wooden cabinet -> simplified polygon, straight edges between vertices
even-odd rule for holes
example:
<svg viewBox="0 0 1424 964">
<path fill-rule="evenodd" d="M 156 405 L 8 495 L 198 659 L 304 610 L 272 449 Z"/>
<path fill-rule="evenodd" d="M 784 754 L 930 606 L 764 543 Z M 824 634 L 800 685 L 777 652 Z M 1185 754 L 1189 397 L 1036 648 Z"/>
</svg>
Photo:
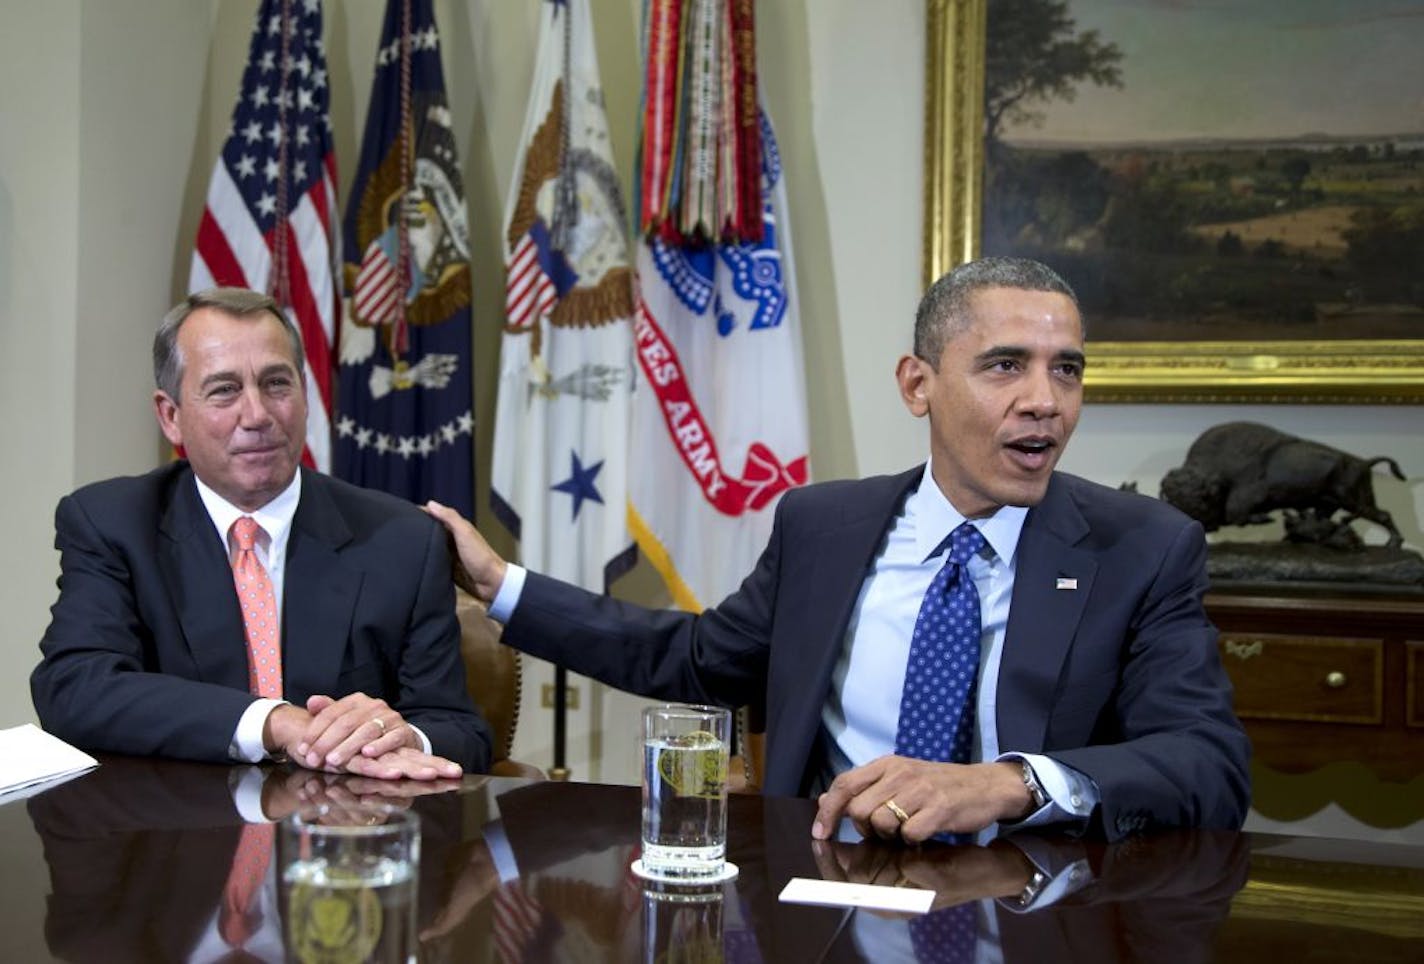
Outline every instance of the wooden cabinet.
<svg viewBox="0 0 1424 964">
<path fill-rule="evenodd" d="M 1386 596 L 1285 592 L 1277 594 L 1214 591 L 1207 596 L 1207 612 L 1221 631 L 1220 646 L 1223 662 L 1234 684 L 1237 711 L 1252 738 L 1257 760 L 1281 772 L 1306 772 L 1338 760 L 1362 762 L 1384 780 L 1407 781 L 1424 773 L 1424 595 Z"/>
</svg>

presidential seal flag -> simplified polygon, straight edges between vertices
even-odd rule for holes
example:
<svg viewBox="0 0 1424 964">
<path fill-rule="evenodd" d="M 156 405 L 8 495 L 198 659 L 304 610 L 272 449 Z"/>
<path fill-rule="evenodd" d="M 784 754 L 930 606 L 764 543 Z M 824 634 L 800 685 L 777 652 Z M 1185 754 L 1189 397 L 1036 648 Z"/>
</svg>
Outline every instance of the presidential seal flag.
<svg viewBox="0 0 1424 964">
<path fill-rule="evenodd" d="M 434 498 L 472 517 L 474 504 L 471 319 L 471 281 L 466 207 L 443 78 L 439 37 L 430 0 L 388 0 L 359 165 L 344 221 L 346 309 L 341 336 L 334 472 L 355 483 L 422 502 Z"/>
<path fill-rule="evenodd" d="M 656 235 L 640 243 L 637 258 L 639 300 L 634 339 L 640 379 L 635 395 L 629 491 L 631 525 L 640 550 L 661 573 L 676 603 L 693 612 L 722 601 L 752 569 L 770 534 L 776 500 L 787 489 L 808 481 L 807 432 L 799 322 L 781 164 L 770 122 L 760 115 L 762 238 L 755 243 L 700 246 L 671 243 Z"/>
<path fill-rule="evenodd" d="M 329 119 L 329 95 L 319 0 L 262 0 L 228 137 L 214 168 L 195 245 L 188 286 L 191 293 L 218 285 L 244 287 L 272 294 L 300 331 L 305 349 L 308 416 L 303 462 L 324 472 L 331 468 L 332 349 L 341 302 L 336 280 L 341 248 L 334 229 L 336 205 L 336 164 Z"/>
<path fill-rule="evenodd" d="M 491 490 L 492 511 L 519 541 L 521 561 L 529 567 L 600 593 L 635 559 L 626 524 L 627 443 L 631 415 L 633 286 L 626 224 L 609 141 L 587 0 L 551 0 L 542 4 L 540 36 L 529 108 L 505 216 L 506 317 L 502 343 Z"/>
</svg>

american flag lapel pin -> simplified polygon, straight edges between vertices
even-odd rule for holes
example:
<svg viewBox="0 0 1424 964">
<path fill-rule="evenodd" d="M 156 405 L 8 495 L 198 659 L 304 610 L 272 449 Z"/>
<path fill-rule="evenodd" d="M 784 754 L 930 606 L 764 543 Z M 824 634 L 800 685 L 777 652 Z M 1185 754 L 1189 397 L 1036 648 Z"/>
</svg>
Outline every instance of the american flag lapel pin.
<svg viewBox="0 0 1424 964">
<path fill-rule="evenodd" d="M 1058 590 L 1066 590 L 1071 591 L 1078 589 L 1078 581 L 1076 578 L 1064 577 L 1057 577 L 1055 587 Z"/>
</svg>

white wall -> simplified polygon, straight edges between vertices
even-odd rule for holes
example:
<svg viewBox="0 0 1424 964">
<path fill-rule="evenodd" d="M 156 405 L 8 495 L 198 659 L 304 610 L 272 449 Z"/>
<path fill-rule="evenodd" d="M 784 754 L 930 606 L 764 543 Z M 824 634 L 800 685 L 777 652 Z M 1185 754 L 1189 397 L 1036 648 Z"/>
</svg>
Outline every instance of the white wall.
<svg viewBox="0 0 1424 964">
<path fill-rule="evenodd" d="M 0 384 L 7 491 L 1 522 L 16 551 L 0 567 L 1 603 L 11 615 L 0 659 L 0 726 L 31 717 L 26 681 L 54 594 L 51 516 L 55 499 L 82 481 L 156 465 L 161 453 L 148 410 L 147 338 L 162 311 L 181 293 L 203 193 L 237 90 L 256 0 L 157 1 L 141 4 L 0 1 L 0 261 Z M 814 478 L 825 479 L 899 470 L 925 456 L 924 425 L 903 414 L 890 378 L 896 356 L 906 348 L 920 285 L 923 44 L 920 1 L 766 0 L 758 5 L 759 71 L 785 160 L 804 330 Z M 502 289 L 498 234 L 534 58 L 538 4 L 491 0 L 437 0 L 447 86 L 464 166 L 474 251 L 479 477 L 487 481 Z M 1424 546 L 1424 420 L 1418 407 L 1090 405 L 1063 467 L 1112 485 L 1131 478 L 1150 494 L 1200 431 L 1222 421 L 1251 417 L 1365 455 L 1393 454 L 1411 478 L 1407 484 L 1377 476 L 1377 494 L 1416 548 Z M 355 165 L 383 3 L 327 0 L 327 44 L 343 194 Z M 635 781 L 635 699 L 585 687 L 570 752 L 576 778 Z M 638 0 L 592 0 L 615 153 L 626 178 L 632 164 Z M 551 748 L 548 715 L 527 697 L 516 756 L 547 765 Z M 655 602 L 664 597 L 644 570 L 620 585 L 620 593 Z M 488 523 L 498 547 L 513 552 L 506 535 Z"/>
<path fill-rule="evenodd" d="M 80 71 L 80 8 L 78 2 L 57 2 L 41 8 L 17 5 L 4 13 L 6 29 L 0 32 L 0 448 L 4 461 L 5 497 L 0 500 L 0 529 L 9 548 L 0 564 L 0 605 L 7 614 L 0 652 L 0 725 L 32 719 L 27 678 L 53 593 L 57 558 L 51 548 L 53 493 L 64 491 L 74 482 L 75 326 L 77 276 Z"/>
<path fill-rule="evenodd" d="M 211 16 L 208 6 L 179 0 L 150 0 L 142 8 L 93 0 L 40 4 L 3 0 L 0 9 L 0 215 L 0 442 L 7 488 L 0 517 L 12 551 L 0 565 L 0 604 L 9 615 L 0 660 L 0 725 L 33 718 L 27 685 L 59 570 L 53 548 L 52 512 L 57 498 L 79 484 L 116 474 L 146 471 L 157 463 L 160 451 L 147 403 L 152 384 L 148 342 L 157 320 L 173 301 L 174 232 L 200 114 Z"/>
</svg>

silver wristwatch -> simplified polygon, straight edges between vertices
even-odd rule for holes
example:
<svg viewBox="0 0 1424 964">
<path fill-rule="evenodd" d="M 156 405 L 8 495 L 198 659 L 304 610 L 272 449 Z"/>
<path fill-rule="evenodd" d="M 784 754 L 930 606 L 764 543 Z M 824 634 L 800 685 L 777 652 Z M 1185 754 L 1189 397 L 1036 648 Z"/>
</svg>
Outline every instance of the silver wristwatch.
<svg viewBox="0 0 1424 964">
<path fill-rule="evenodd" d="M 1022 779 L 1025 787 L 1031 796 L 1033 804 L 1033 813 L 1046 806 L 1049 799 L 1038 780 L 1028 761 L 1020 759 Z"/>
</svg>

